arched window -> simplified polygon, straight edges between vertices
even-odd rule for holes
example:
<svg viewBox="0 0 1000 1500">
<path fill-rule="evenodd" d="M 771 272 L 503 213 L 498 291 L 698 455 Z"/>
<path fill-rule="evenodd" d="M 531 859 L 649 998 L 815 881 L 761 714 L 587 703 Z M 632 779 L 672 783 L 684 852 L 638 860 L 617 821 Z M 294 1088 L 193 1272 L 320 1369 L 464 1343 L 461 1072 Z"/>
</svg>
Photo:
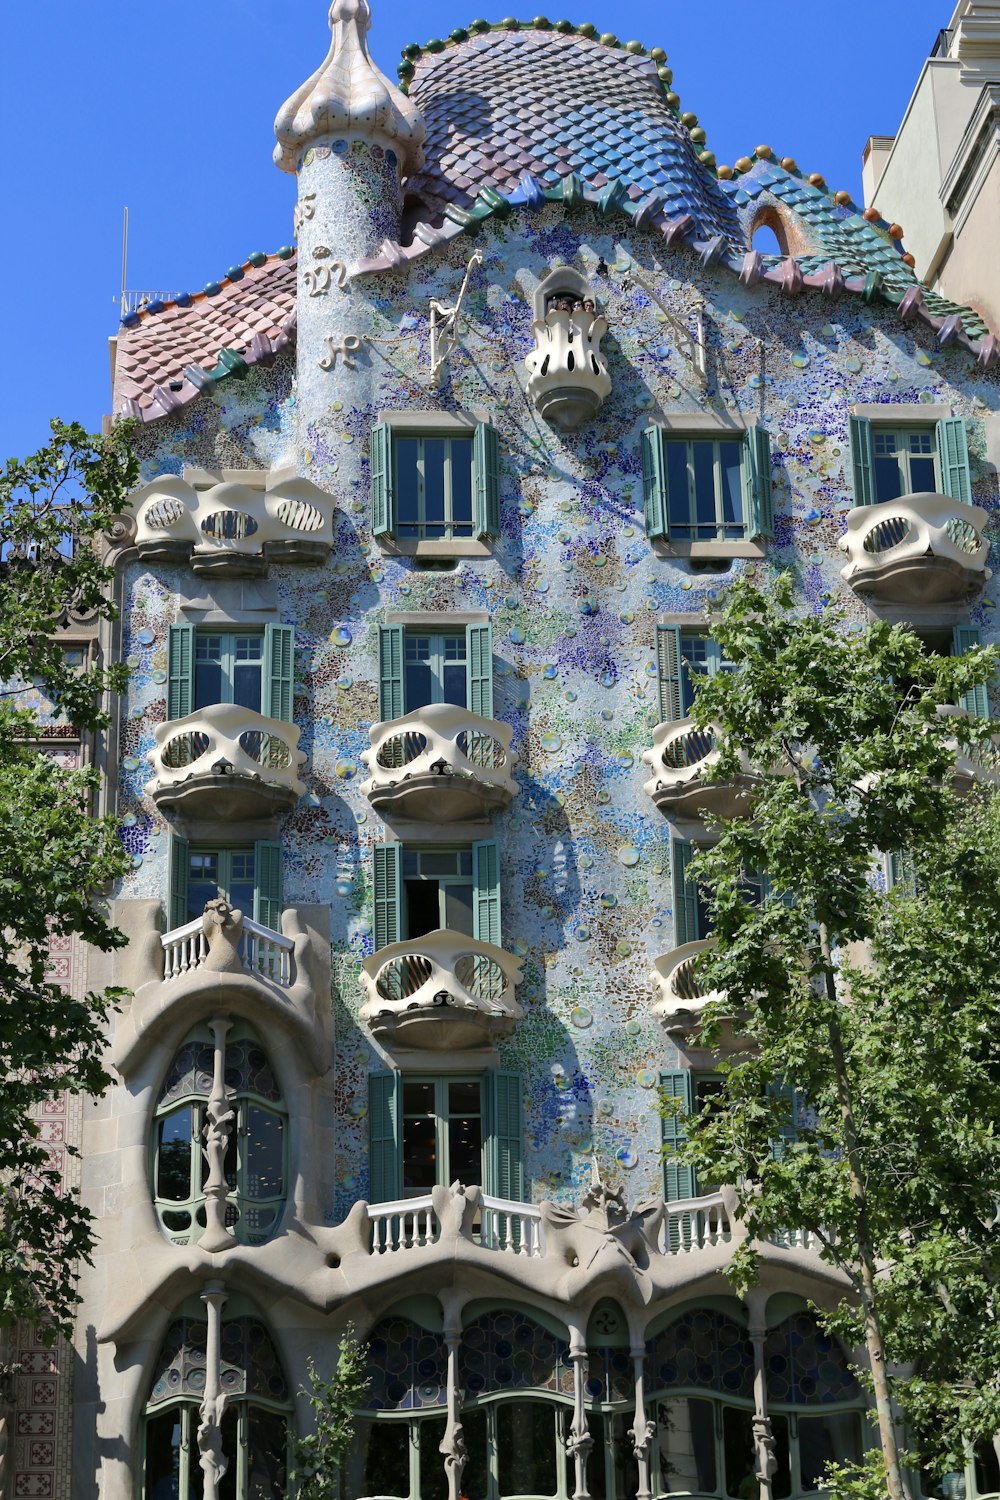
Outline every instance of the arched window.
<svg viewBox="0 0 1000 1500">
<path fill-rule="evenodd" d="M 290 1402 L 287 1384 L 276 1352 L 265 1326 L 249 1312 L 223 1320 L 221 1343 L 221 1388 L 227 1398 L 221 1425 L 222 1448 L 228 1465 L 219 1491 L 224 1500 L 284 1500 L 286 1492 Z M 169 1327 L 158 1355 L 144 1418 L 142 1482 L 142 1500 L 193 1500 L 203 1492 L 197 1437 L 201 1405 L 206 1383 L 207 1324 L 204 1307 L 194 1300 Z M 231 1305 L 238 1314 L 241 1306 L 234 1298 Z"/>
<path fill-rule="evenodd" d="M 208 1027 L 197 1028 L 180 1048 L 164 1080 L 156 1110 L 152 1168 L 154 1201 L 161 1225 L 170 1238 L 180 1244 L 196 1243 L 206 1228 L 205 1186 L 211 1169 L 206 1152 L 206 1116 L 218 1060 L 221 1064 L 229 1110 L 233 1113 L 222 1148 L 227 1189 L 224 1223 L 240 1242 L 257 1245 L 268 1239 L 277 1225 L 286 1193 L 286 1151 L 287 1119 L 278 1084 L 268 1059 L 250 1029 L 237 1024 L 217 1042 Z M 224 1056 L 216 1060 L 220 1044 Z"/>
<path fill-rule="evenodd" d="M 627 1321 L 620 1307 L 610 1299 L 601 1299 L 591 1315 L 586 1332 L 587 1350 L 587 1371 L 585 1385 L 588 1427 L 594 1442 L 588 1460 L 588 1485 L 593 1500 L 613 1500 L 636 1493 L 639 1479 L 633 1444 L 634 1394 L 634 1375 Z"/>
<path fill-rule="evenodd" d="M 818 1491 L 824 1470 L 830 1462 L 859 1461 L 863 1453 L 862 1398 L 860 1387 L 839 1344 L 822 1330 L 811 1313 L 796 1313 L 768 1333 L 764 1353 L 769 1409 L 780 1460 L 785 1451 L 788 1455 L 784 1469 L 775 1475 L 774 1500 L 784 1495 Z"/>
<path fill-rule="evenodd" d="M 444 1435 L 447 1394 L 447 1354 L 442 1334 L 404 1316 L 390 1316 L 377 1325 L 368 1336 L 367 1399 L 356 1432 L 357 1439 L 347 1459 L 347 1494 L 361 1496 L 397 1497 L 401 1500 L 414 1500 L 444 1492 L 444 1463 L 438 1447 Z"/>
</svg>

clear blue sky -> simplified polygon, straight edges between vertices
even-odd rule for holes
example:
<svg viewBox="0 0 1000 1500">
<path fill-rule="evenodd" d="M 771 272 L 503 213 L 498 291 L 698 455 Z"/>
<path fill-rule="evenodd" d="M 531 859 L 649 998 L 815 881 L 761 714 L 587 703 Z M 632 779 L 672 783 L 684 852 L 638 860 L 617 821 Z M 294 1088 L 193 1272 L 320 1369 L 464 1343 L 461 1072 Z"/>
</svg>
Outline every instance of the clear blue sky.
<svg viewBox="0 0 1000 1500">
<path fill-rule="evenodd" d="M 195 290 L 256 250 L 272 251 L 290 241 L 294 182 L 270 163 L 275 110 L 321 61 L 328 43 L 327 0 L 12 0 L 4 20 L 0 76 L 3 230 L 0 242 L 3 357 L 0 458 L 30 451 L 44 441 L 52 414 L 97 426 L 109 405 L 107 338 L 116 329 L 123 205 L 130 206 L 129 286 Z M 728 0 L 681 6 L 589 0 L 586 9 L 550 12 L 667 50 L 683 108 L 697 113 L 719 162 L 730 162 L 764 142 L 860 198 L 861 152 L 869 133 L 894 134 L 937 32 L 950 19 L 951 0 L 841 0 L 837 7 L 809 6 L 802 0 L 773 0 L 765 7 Z M 499 21 L 509 10 L 473 11 L 468 0 L 444 0 L 433 6 L 374 0 L 370 41 L 376 62 L 393 79 L 402 44 L 444 35 L 480 14 Z"/>
</svg>

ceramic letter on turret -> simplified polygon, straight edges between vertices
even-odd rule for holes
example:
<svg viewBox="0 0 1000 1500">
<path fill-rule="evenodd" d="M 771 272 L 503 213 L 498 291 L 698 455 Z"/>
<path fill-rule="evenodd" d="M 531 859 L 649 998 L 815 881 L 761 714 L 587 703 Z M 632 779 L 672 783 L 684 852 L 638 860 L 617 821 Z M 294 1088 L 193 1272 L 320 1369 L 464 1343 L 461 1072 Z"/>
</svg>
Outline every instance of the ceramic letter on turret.
<svg viewBox="0 0 1000 1500">
<path fill-rule="evenodd" d="M 356 261 L 376 254 L 385 240 L 396 244 L 400 235 L 401 179 L 421 166 L 424 125 L 417 109 L 372 63 L 365 41 L 371 18 L 367 0 L 333 0 L 329 13 L 333 41 L 323 65 L 287 101 L 275 119 L 275 164 L 299 178 L 295 225 L 298 242 L 297 324 L 297 395 L 300 461 L 328 480 L 331 453 L 340 461 L 343 421 L 335 421 L 335 412 L 360 408 L 368 403 L 371 366 L 371 296 L 351 279 Z M 350 465 L 337 461 L 339 487 L 350 481 Z"/>
</svg>

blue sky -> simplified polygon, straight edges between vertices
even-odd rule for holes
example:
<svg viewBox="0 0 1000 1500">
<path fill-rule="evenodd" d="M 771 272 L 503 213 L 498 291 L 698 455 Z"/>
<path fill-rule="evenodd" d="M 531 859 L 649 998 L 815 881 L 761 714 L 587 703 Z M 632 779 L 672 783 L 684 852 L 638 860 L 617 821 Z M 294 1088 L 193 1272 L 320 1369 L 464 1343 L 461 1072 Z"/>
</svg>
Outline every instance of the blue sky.
<svg viewBox="0 0 1000 1500">
<path fill-rule="evenodd" d="M 129 287 L 196 290 L 257 249 L 270 252 L 290 240 L 295 181 L 271 165 L 273 116 L 281 103 L 321 61 L 328 43 L 327 0 L 63 0 L 16 0 L 5 19 L 0 74 L 4 224 L 0 254 L 5 351 L 0 409 L 0 458 L 30 451 L 44 441 L 53 414 L 97 427 L 110 402 L 107 340 L 116 328 L 123 205 L 130 207 Z M 669 7 L 642 0 L 627 7 L 590 0 L 586 11 L 550 12 L 667 50 L 683 109 L 695 111 L 720 162 L 730 162 L 764 142 L 860 198 L 861 154 L 868 134 L 895 132 L 937 32 L 951 17 L 948 0 L 840 0 L 835 8 L 781 0 L 756 8 L 738 0 Z M 370 42 L 376 62 L 392 78 L 403 43 L 441 36 L 474 18 L 468 0 L 443 0 L 433 7 L 374 0 Z M 496 21 L 509 11 L 476 12 Z"/>
</svg>

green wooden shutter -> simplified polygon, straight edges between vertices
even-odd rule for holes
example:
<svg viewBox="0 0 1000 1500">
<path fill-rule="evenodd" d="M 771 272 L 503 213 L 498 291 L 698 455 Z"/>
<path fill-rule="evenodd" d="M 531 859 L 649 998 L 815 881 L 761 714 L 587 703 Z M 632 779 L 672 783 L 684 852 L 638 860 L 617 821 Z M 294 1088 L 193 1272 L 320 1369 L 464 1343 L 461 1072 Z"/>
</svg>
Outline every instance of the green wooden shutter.
<svg viewBox="0 0 1000 1500">
<path fill-rule="evenodd" d="M 778 1160 L 782 1159 L 788 1149 L 798 1138 L 797 1119 L 798 1109 L 796 1093 L 792 1087 L 780 1079 L 772 1082 L 768 1087 L 768 1095 L 773 1100 L 779 1099 L 786 1105 L 787 1115 L 779 1130 L 778 1136 L 770 1142 L 770 1153 L 773 1159 Z"/>
<path fill-rule="evenodd" d="M 486 718 L 493 718 L 493 690 L 492 631 L 490 623 L 482 624 L 471 624 L 466 627 L 467 669 L 467 705 L 470 711 Z"/>
<path fill-rule="evenodd" d="M 989 718 L 990 714 L 987 688 L 986 684 L 981 684 L 960 696 L 959 705 L 973 715 L 982 718 Z M 953 628 L 952 653 L 954 657 L 963 656 L 970 648 L 981 645 L 981 637 L 978 627 L 970 626 L 957 626 Z"/>
<path fill-rule="evenodd" d="M 676 1152 L 686 1139 L 686 1124 L 683 1117 L 666 1111 L 661 1117 L 661 1133 L 663 1152 L 664 1197 L 668 1202 L 682 1200 L 695 1196 L 696 1190 L 694 1167 L 676 1162 Z M 693 1109 L 693 1081 L 691 1071 L 686 1069 L 660 1073 L 661 1094 L 664 1102 L 679 1101 L 684 1112 L 690 1114 Z"/>
<path fill-rule="evenodd" d="M 773 486 L 772 482 L 770 440 L 769 433 L 763 426 L 755 425 L 748 429 L 744 441 L 744 466 L 746 478 L 745 488 L 747 509 L 747 538 L 765 537 L 770 538 L 774 535 L 773 514 Z"/>
<path fill-rule="evenodd" d="M 685 706 L 683 702 L 681 667 L 682 654 L 681 643 L 681 627 L 674 625 L 659 625 L 657 629 L 657 666 L 659 697 L 659 707 L 661 722 L 676 722 L 685 716 Z"/>
<path fill-rule="evenodd" d="M 371 437 L 370 462 L 372 512 L 372 530 L 375 537 L 392 533 L 395 528 L 395 496 L 392 430 L 388 423 L 380 423 L 373 427 Z"/>
<path fill-rule="evenodd" d="M 386 721 L 401 717 L 405 711 L 404 683 L 405 661 L 405 634 L 403 625 L 379 626 L 379 650 L 380 684 L 379 709 L 381 720 Z"/>
<path fill-rule="evenodd" d="M 500 458 L 497 432 L 491 423 L 480 423 L 475 428 L 473 442 L 473 530 L 476 539 L 499 537 L 501 529 L 500 512 Z M 461 446 L 454 442 L 452 446 L 453 462 L 456 450 Z"/>
<path fill-rule="evenodd" d="M 903 894 L 912 896 L 917 894 L 916 870 L 912 855 L 908 850 L 902 850 L 889 853 L 887 864 L 887 891 L 901 889 Z"/>
<path fill-rule="evenodd" d="M 855 507 L 876 504 L 874 457 L 870 420 L 852 415 L 849 420 L 849 435 L 853 472 Z"/>
<path fill-rule="evenodd" d="M 524 1201 L 522 1097 L 522 1084 L 519 1076 L 505 1071 L 485 1074 L 483 1099 L 487 1138 L 485 1189 L 493 1196 L 516 1202 Z"/>
<path fill-rule="evenodd" d="M 474 905 L 474 936 L 477 940 L 499 946 L 501 942 L 500 881 L 499 872 L 499 851 L 497 840 L 486 840 L 473 843 Z"/>
<path fill-rule="evenodd" d="M 398 842 L 379 843 L 374 846 L 374 948 L 376 952 L 402 939 L 402 845 Z"/>
<path fill-rule="evenodd" d="M 689 842 L 678 839 L 671 839 L 674 935 L 674 946 L 679 947 L 689 942 L 697 941 L 700 937 L 697 887 L 693 879 L 687 879 L 687 872 L 696 848 Z"/>
<path fill-rule="evenodd" d="M 283 873 L 282 850 L 280 842 L 268 840 L 256 840 L 254 847 L 255 865 L 254 920 L 280 934 L 283 905 Z"/>
<path fill-rule="evenodd" d="M 265 627 L 264 652 L 264 678 L 263 711 L 265 716 L 288 722 L 292 721 L 294 670 L 294 626 L 270 624 Z"/>
<path fill-rule="evenodd" d="M 392 1202 L 402 1198 L 400 1076 L 394 1070 L 370 1074 L 368 1082 L 369 1096 L 369 1201 L 373 1203 Z"/>
<path fill-rule="evenodd" d="M 169 629 L 168 650 L 167 719 L 172 720 L 184 717 L 194 710 L 194 625 L 184 623 L 171 625 Z"/>
<path fill-rule="evenodd" d="M 656 425 L 643 430 L 641 437 L 641 447 L 645 525 L 647 536 L 651 539 L 666 539 L 669 535 L 669 521 L 666 465 L 663 430 Z"/>
<path fill-rule="evenodd" d="M 969 505 L 973 504 L 966 421 L 962 418 L 946 418 L 936 422 L 936 434 L 939 480 L 942 492 L 961 503 Z"/>
<path fill-rule="evenodd" d="M 186 924 L 188 920 L 188 880 L 190 864 L 190 851 L 188 841 L 175 835 L 170 837 L 169 854 L 169 895 L 168 930 L 173 930 Z"/>
</svg>

